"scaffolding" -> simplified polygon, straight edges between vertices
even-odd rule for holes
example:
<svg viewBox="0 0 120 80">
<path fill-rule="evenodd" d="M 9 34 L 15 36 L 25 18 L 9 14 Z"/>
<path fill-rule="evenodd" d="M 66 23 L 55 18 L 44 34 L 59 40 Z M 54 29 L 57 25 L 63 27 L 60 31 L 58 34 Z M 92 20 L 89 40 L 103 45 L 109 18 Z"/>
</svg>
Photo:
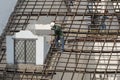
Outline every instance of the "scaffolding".
<svg viewBox="0 0 120 80">
<path fill-rule="evenodd" d="M 120 78 L 120 66 L 119 68 L 120 60 L 120 7 L 120 1 L 118 0 L 73 0 L 73 5 L 68 5 L 68 1 L 64 0 L 18 0 L 13 13 L 10 15 L 9 20 L 1 36 L 0 37 L 0 79 L 3 80 L 119 80 Z M 12 65 L 12 67 L 9 67 L 6 62 L 6 36 L 9 35 L 13 35 L 21 30 L 25 30 L 28 24 L 29 24 L 34 21 L 40 20 L 42 16 L 52 17 L 56 24 L 57 24 L 61 25 L 64 33 L 65 45 L 65 49 L 63 53 L 60 53 L 57 49 L 56 51 L 55 47 L 53 43 L 52 45 L 46 59 L 45 63 L 42 67 L 28 64 L 22 65 Z M 106 25 L 106 29 L 100 29 L 101 24 L 101 16 L 107 16 L 112 19 L 107 19 L 105 23 Z M 105 14 L 103 10 L 107 9 L 109 13 Z"/>
</svg>

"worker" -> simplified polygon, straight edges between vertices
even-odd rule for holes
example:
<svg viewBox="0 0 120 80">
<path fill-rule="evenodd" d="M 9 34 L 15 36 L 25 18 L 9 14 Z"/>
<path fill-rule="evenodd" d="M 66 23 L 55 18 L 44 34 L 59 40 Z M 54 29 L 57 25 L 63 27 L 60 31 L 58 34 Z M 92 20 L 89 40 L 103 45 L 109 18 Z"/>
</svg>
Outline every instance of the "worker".
<svg viewBox="0 0 120 80">
<path fill-rule="evenodd" d="M 101 24 L 100 23 L 100 28 L 101 30 L 105 30 L 106 28 L 106 24 L 105 23 L 106 19 L 112 19 L 108 17 L 105 15 L 109 12 L 107 11 L 109 10 L 105 9 L 104 14 L 102 17 Z"/>
<path fill-rule="evenodd" d="M 69 0 L 67 1 L 69 6 L 73 6 L 73 0 Z"/>
<path fill-rule="evenodd" d="M 54 30 L 55 40 L 55 45 L 57 49 L 59 46 L 59 42 L 58 42 L 59 40 L 61 44 L 60 48 L 61 46 L 61 50 L 63 53 L 64 49 L 64 37 L 61 27 L 55 24 L 55 22 L 51 22 L 50 25 L 52 27 L 51 30 Z"/>
</svg>

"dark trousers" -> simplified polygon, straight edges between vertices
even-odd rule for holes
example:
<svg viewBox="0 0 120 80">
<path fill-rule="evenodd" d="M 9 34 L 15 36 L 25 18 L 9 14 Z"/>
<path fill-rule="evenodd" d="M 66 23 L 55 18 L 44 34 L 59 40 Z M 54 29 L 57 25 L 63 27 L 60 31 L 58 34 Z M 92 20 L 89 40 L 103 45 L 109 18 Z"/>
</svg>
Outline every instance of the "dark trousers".
<svg viewBox="0 0 120 80">
<path fill-rule="evenodd" d="M 59 45 L 61 43 L 61 47 L 60 45 L 62 51 L 63 49 L 64 51 L 64 37 L 62 36 L 56 36 L 55 43 L 55 45 L 58 49 Z M 60 43 L 57 41 L 61 40 L 60 41 Z"/>
</svg>

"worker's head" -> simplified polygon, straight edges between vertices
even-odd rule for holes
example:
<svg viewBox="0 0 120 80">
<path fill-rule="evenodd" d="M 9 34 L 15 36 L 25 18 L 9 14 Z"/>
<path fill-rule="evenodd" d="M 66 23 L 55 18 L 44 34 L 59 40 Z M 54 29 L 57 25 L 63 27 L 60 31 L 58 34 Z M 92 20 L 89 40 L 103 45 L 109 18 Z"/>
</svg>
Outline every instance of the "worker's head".
<svg viewBox="0 0 120 80">
<path fill-rule="evenodd" d="M 108 11 L 109 10 L 105 9 L 104 13 L 108 13 Z"/>
<path fill-rule="evenodd" d="M 53 22 L 51 22 L 50 25 L 52 27 L 56 24 Z"/>
</svg>

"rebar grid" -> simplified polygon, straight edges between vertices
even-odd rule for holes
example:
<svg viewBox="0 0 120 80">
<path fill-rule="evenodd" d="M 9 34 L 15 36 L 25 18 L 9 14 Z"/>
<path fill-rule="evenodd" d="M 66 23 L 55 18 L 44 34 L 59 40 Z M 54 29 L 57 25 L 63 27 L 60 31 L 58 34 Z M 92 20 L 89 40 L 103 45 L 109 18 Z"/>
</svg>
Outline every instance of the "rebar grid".
<svg viewBox="0 0 120 80">
<path fill-rule="evenodd" d="M 113 80 L 119 80 L 120 76 L 119 74 L 120 72 L 119 64 L 120 48 L 119 44 L 120 40 L 119 41 L 120 20 L 120 1 L 116 0 L 112 2 L 109 0 L 88 0 L 74 0 L 75 4 L 73 6 L 69 6 L 65 1 L 66 0 L 18 0 L 18 1 L 15 8 L 13 13 L 12 13 L 6 26 L 1 36 L 0 43 L 0 48 L 1 52 L 0 57 L 0 78 L 4 80 L 8 80 L 6 79 L 13 80 L 106 80 L 104 79 Z M 5 55 L 6 49 L 5 43 L 6 45 L 5 39 L 6 35 L 12 35 L 18 31 L 26 29 L 27 25 L 31 22 L 40 18 L 40 16 L 53 16 L 56 23 L 62 25 L 63 30 L 65 38 L 65 49 L 63 53 L 58 52 L 60 51 L 55 50 L 54 46 L 52 46 L 46 60 L 45 66 L 44 64 L 42 70 L 40 66 L 31 67 L 32 69 L 28 68 L 29 64 L 23 65 L 24 68 L 18 68 L 18 66 L 12 67 L 14 68 L 7 67 Z M 102 16 L 104 15 L 108 16 L 112 19 L 110 20 L 106 20 L 106 26 L 107 26 L 106 30 L 101 30 L 97 27 L 101 25 L 99 24 L 95 24 L 91 21 L 94 21 L 94 16 Z M 88 7 L 87 9 L 88 3 L 92 3 L 92 6 L 94 3 L 94 12 L 90 13 Z M 98 12 L 104 10 L 104 9 L 108 9 L 109 13 L 106 14 Z M 88 31 L 88 28 L 89 24 L 90 22 L 90 26 L 98 26 L 94 28 L 91 27 L 90 31 Z M 116 2 L 116 6 L 118 6 L 119 7 L 114 7 L 113 3 Z M 104 8 L 99 8 L 99 6 L 104 6 Z M 100 18 L 97 22 L 101 22 Z M 100 3 L 104 3 L 102 5 L 98 4 Z M 119 11 L 116 11 L 116 9 L 119 10 Z"/>
</svg>

